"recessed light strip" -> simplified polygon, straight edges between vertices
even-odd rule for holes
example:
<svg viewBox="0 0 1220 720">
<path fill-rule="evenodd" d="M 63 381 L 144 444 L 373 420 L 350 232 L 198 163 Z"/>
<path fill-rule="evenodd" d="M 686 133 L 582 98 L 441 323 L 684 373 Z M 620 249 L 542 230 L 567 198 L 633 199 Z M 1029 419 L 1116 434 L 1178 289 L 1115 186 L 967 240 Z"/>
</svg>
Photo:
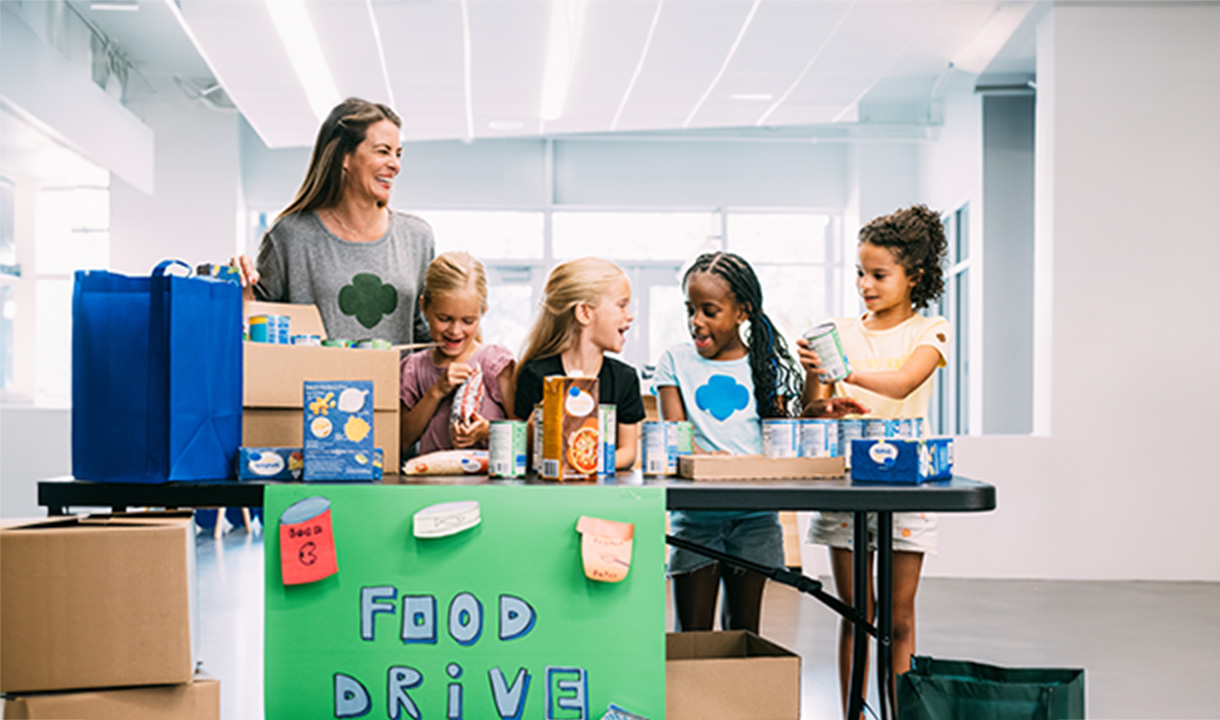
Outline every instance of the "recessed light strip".
<svg viewBox="0 0 1220 720">
<path fill-rule="evenodd" d="M 726 71 L 755 16 L 761 0 L 755 0 L 749 12 L 718 72 L 695 106 L 694 106 L 682 125 L 683 129 L 687 129 L 712 91 L 716 86 Z"/>
<path fill-rule="evenodd" d="M 635 85 L 645 63 L 661 13 L 664 0 L 657 0 L 657 5 L 645 40 L 643 49 L 634 71 L 631 77 L 624 95 L 620 102 L 609 128 L 610 132 L 616 130 L 621 116 L 632 93 Z"/>
<path fill-rule="evenodd" d="M 472 79 L 471 60 L 472 54 L 468 5 L 467 0 L 460 0 L 463 36 L 464 87 L 466 127 L 465 138 L 468 143 L 474 138 L 473 110 L 472 97 Z"/>
<path fill-rule="evenodd" d="M 803 80 L 806 75 L 825 51 L 851 12 L 854 4 L 848 6 L 824 41 L 797 77 L 775 103 L 771 105 L 755 123 L 756 126 L 763 126 L 767 120 L 787 99 Z"/>
<path fill-rule="evenodd" d="M 340 100 L 340 96 L 321 49 L 320 43 L 302 0 L 263 0 L 309 103 L 320 123 Z"/>
<path fill-rule="evenodd" d="M 571 72 L 575 64 L 583 7 L 582 0 L 552 0 L 546 61 L 544 70 L 542 100 L 539 113 L 542 121 L 556 120 L 562 115 L 571 79 Z"/>
<path fill-rule="evenodd" d="M 387 97 L 387 101 L 391 108 L 395 108 L 396 104 L 390 81 L 386 59 L 379 26 L 372 4 L 372 0 L 365 0 L 367 10 L 372 31 L 374 38 L 386 88 Z"/>
</svg>

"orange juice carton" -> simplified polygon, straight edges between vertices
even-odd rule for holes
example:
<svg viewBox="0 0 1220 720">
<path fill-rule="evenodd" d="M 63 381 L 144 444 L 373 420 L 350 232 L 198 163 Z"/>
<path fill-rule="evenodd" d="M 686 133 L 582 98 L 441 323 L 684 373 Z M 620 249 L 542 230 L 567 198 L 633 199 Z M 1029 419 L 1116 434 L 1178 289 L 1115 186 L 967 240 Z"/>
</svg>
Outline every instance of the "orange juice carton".
<svg viewBox="0 0 1220 720">
<path fill-rule="evenodd" d="M 596 377 L 572 376 L 550 376 L 544 380 L 541 478 L 550 480 L 585 479 L 597 474 L 600 451 L 599 415 L 598 410 L 599 385 Z"/>
</svg>

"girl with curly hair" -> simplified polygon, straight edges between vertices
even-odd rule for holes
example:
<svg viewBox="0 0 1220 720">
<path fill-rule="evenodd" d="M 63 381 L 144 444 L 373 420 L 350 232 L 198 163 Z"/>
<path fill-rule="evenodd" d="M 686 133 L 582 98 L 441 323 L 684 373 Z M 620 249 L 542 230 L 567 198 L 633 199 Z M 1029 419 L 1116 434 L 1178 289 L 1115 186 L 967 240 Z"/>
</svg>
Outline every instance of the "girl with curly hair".
<svg viewBox="0 0 1220 720">
<path fill-rule="evenodd" d="M 946 366 L 952 329 L 943 317 L 921 315 L 918 311 L 928 307 L 944 291 L 943 270 L 947 244 L 939 215 L 921 204 L 873 219 L 859 232 L 857 288 L 867 311 L 861 315 L 833 320 L 852 372 L 834 385 L 820 383 L 821 360 L 805 340 L 797 340 L 799 361 L 806 369 L 806 385 L 803 400 L 807 406 L 833 395 L 855 398 L 871 409 L 870 418 L 921 418 L 925 424 L 936 368 Z M 924 554 L 936 551 L 936 516 L 926 513 L 897 513 L 893 514 L 894 582 L 893 634 L 895 674 L 907 671 L 915 646 L 915 600 Z M 811 542 L 828 545 L 837 593 L 847 604 L 853 602 L 853 525 L 851 513 L 820 512 L 815 514 L 808 533 Z M 842 701 L 847 704 L 852 638 L 850 622 L 842 621 L 839 633 L 839 673 Z M 876 527 L 869 527 L 869 553 L 875 549 Z M 870 577 L 868 588 L 870 616 L 874 600 Z"/>
</svg>

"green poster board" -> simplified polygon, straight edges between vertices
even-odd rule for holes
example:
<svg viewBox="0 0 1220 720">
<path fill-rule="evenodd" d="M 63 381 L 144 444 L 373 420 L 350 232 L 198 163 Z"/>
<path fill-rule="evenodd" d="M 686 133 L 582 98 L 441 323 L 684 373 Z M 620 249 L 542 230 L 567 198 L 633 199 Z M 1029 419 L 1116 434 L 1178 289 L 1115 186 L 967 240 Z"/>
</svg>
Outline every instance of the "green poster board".
<svg viewBox="0 0 1220 720">
<path fill-rule="evenodd" d="M 664 495 L 662 488 L 589 486 L 401 486 L 329 485 L 269 485 L 265 495 L 265 710 L 267 720 L 347 717 L 455 720 L 602 718 L 610 704 L 653 720 L 665 717 Z M 298 501 L 317 496 L 328 499 L 337 573 L 312 582 L 285 586 L 281 566 L 281 515 Z M 634 524 L 632 559 L 626 578 L 617 583 L 591 581 L 584 575 L 577 521 L 581 515 Z M 413 516 L 427 507 L 460 501 L 478 502 L 480 523 L 450 536 L 415 538 Z M 285 547 L 295 548 L 305 523 L 294 526 Z"/>
</svg>

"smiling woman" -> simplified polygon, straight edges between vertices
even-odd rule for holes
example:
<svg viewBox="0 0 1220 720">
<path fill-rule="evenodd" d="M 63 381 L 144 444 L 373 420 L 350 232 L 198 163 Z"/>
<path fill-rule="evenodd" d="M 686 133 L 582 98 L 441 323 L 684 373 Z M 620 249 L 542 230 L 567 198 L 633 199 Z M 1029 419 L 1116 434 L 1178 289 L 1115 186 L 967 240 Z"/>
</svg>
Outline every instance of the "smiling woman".
<svg viewBox="0 0 1220 720">
<path fill-rule="evenodd" d="M 432 228 L 419 217 L 390 210 L 388 204 L 401 164 L 400 119 L 389 107 L 351 97 L 334 108 L 319 129 L 307 173 L 296 196 L 262 239 L 256 265 L 245 255 L 235 260 L 242 270 L 248 299 L 317 305 L 329 337 L 350 339 L 379 338 L 400 345 L 429 339 L 429 332 L 416 303 L 427 268 L 435 253 Z"/>
</svg>

